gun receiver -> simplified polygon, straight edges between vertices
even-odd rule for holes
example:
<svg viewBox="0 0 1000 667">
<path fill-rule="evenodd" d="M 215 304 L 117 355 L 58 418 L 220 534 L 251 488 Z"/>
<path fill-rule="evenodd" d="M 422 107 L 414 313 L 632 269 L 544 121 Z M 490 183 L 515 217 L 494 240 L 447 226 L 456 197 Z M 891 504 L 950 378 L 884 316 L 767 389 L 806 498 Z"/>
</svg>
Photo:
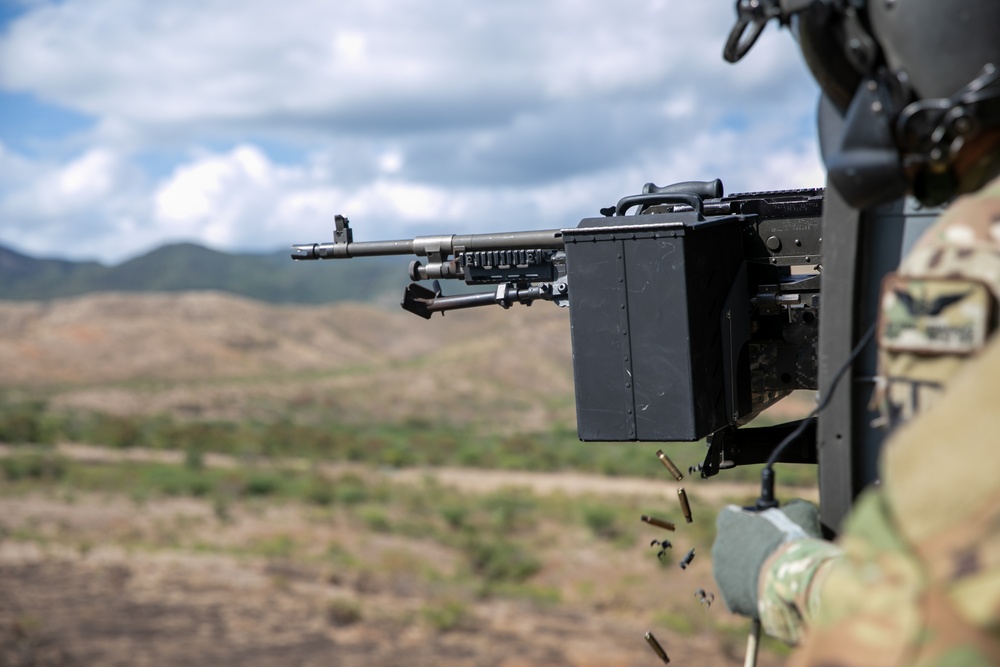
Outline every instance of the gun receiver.
<svg viewBox="0 0 1000 667">
<path fill-rule="evenodd" d="M 488 234 L 430 236 L 390 241 L 355 242 L 347 217 L 337 216 L 333 243 L 293 245 L 292 259 L 341 259 L 380 255 L 414 255 L 408 271 L 412 281 L 434 280 L 432 290 L 415 283 L 406 288 L 401 306 L 427 319 L 435 312 L 493 304 L 508 307 L 546 299 L 569 309 L 579 434 L 583 441 L 678 441 L 719 435 L 702 472 L 706 475 L 761 455 L 760 437 L 744 441 L 736 429 L 794 389 L 816 389 L 821 249 L 820 222 L 825 191 L 814 189 L 724 195 L 720 180 L 657 186 L 652 184 L 572 228 Z M 459 279 L 470 285 L 496 285 L 495 291 L 443 296 L 438 279 Z M 814 459 L 814 449 L 801 459 Z"/>
</svg>

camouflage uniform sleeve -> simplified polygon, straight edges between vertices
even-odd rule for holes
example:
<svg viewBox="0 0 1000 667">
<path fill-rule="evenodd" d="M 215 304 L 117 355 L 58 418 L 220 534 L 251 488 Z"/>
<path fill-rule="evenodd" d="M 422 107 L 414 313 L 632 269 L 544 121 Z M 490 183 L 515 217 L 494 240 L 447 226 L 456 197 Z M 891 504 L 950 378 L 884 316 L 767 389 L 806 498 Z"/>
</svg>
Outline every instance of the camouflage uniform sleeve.
<svg viewBox="0 0 1000 667">
<path fill-rule="evenodd" d="M 784 549 L 772 557 L 761 572 L 759 598 L 764 629 L 788 640 L 803 639 L 791 665 L 884 666 L 1000 665 L 1000 451 L 995 434 L 1000 432 L 1000 339 L 997 335 L 1000 293 L 1000 177 L 975 195 L 957 199 L 883 286 L 879 340 L 881 373 L 878 399 L 887 421 L 898 427 L 885 446 L 881 466 L 882 486 L 865 493 L 858 501 L 839 540 L 840 554 L 813 543 Z"/>
<path fill-rule="evenodd" d="M 994 434 L 1000 431 L 1000 412 L 996 409 L 1000 390 L 1000 339 L 995 338 L 983 353 L 955 377 L 938 403 L 902 427 L 887 444 L 882 463 L 882 485 L 861 495 L 838 542 L 844 552 L 820 567 L 799 608 L 806 610 L 808 625 L 791 665 L 830 665 L 857 667 L 903 665 L 918 667 L 1000 665 L 1000 451 Z M 957 466 L 942 465 L 951 458 Z"/>
<path fill-rule="evenodd" d="M 810 538 L 792 542 L 778 549 L 764 564 L 758 584 L 758 609 L 763 629 L 768 634 L 791 644 L 798 644 L 806 629 L 818 612 L 821 599 L 822 582 L 829 570 L 842 555 L 842 550 L 836 545 L 825 540 Z"/>
<path fill-rule="evenodd" d="M 883 624 L 880 631 L 886 639 L 907 635 L 911 625 L 904 610 L 915 605 L 921 589 L 920 568 L 905 544 L 897 536 L 882 494 L 873 490 L 860 499 L 838 544 L 816 539 L 799 540 L 782 547 L 765 562 L 759 582 L 758 605 L 763 629 L 770 635 L 792 644 L 799 644 L 814 626 L 829 627 L 848 619 L 853 621 L 863 614 L 879 614 L 888 609 L 899 611 L 885 620 L 899 623 L 902 627 L 893 629 Z M 891 644 L 899 645 L 900 641 L 890 640 Z"/>
<path fill-rule="evenodd" d="M 803 649 L 792 664 L 822 664 L 878 666 L 909 664 L 904 658 L 919 639 L 922 626 L 920 608 L 926 584 L 921 566 L 905 541 L 900 538 L 884 494 L 880 489 L 866 493 L 859 499 L 840 539 L 841 555 L 827 562 L 822 578 L 814 582 L 809 620 Z"/>
</svg>

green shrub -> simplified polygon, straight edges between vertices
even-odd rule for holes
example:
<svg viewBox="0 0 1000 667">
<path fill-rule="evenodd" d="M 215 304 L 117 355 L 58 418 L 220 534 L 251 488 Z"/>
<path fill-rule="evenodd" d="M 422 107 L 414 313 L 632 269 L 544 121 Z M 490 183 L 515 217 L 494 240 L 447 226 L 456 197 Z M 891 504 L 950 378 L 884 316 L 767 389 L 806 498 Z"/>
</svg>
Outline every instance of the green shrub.
<svg viewBox="0 0 1000 667">
<path fill-rule="evenodd" d="M 467 504 L 457 503 L 449 503 L 442 505 L 439 509 L 439 513 L 449 527 L 455 530 L 463 529 L 468 525 L 470 510 Z"/>
<path fill-rule="evenodd" d="M 156 464 L 139 466 L 141 480 L 140 485 L 153 491 L 173 496 L 181 496 L 185 495 L 202 496 L 208 495 L 214 488 L 213 478 L 205 470 L 194 470 L 184 467 Z"/>
<path fill-rule="evenodd" d="M 538 508 L 538 501 L 530 492 L 523 489 L 509 488 L 485 496 L 479 500 L 479 506 L 490 513 L 491 521 L 495 529 L 502 533 L 516 532 L 533 526 L 537 522 Z"/>
<path fill-rule="evenodd" d="M 185 451 L 184 462 L 184 466 L 192 470 L 200 470 L 204 468 L 204 456 L 201 448 L 189 447 Z"/>
<path fill-rule="evenodd" d="M 405 467 L 414 465 L 419 462 L 416 451 L 405 441 L 394 441 L 382 448 L 378 462 L 384 465 L 395 467 Z"/>
<path fill-rule="evenodd" d="M 278 534 L 255 542 L 253 546 L 253 551 L 266 557 L 273 558 L 287 558 L 291 556 L 296 547 L 296 542 L 291 536 L 284 534 Z"/>
<path fill-rule="evenodd" d="M 355 600 L 344 598 L 336 598 L 331 600 L 327 603 L 326 614 L 327 620 L 333 625 L 339 627 L 347 626 L 359 622 L 362 618 L 361 607 L 359 603 Z"/>
<path fill-rule="evenodd" d="M 303 496 L 307 502 L 321 506 L 330 506 L 335 500 L 335 496 L 333 487 L 331 482 L 320 475 L 312 475 L 306 483 Z"/>
<path fill-rule="evenodd" d="M 245 483 L 244 489 L 244 493 L 249 496 L 254 496 L 258 497 L 274 495 L 280 491 L 282 486 L 281 481 L 277 476 L 271 473 L 261 472 L 253 472 L 248 477 Z"/>
<path fill-rule="evenodd" d="M 96 414 L 93 418 L 89 431 L 88 441 L 107 446 L 119 448 L 128 448 L 142 445 L 144 437 L 141 418 L 135 417 L 125 417 L 102 414 Z"/>
<path fill-rule="evenodd" d="M 54 441 L 54 425 L 46 413 L 47 404 L 43 401 L 26 401 L 10 404 L 6 403 L 0 404 L 0 442 L 27 444 L 48 444 Z"/>
<path fill-rule="evenodd" d="M 390 532 L 392 527 L 388 516 L 384 509 L 377 507 L 369 506 L 361 509 L 358 513 L 361 520 L 366 524 L 368 528 L 376 532 Z"/>
<path fill-rule="evenodd" d="M 347 505 L 356 505 L 369 500 L 369 490 L 367 485 L 363 479 L 357 475 L 349 473 L 341 476 L 332 482 L 334 491 L 334 496 L 337 502 Z"/>
<path fill-rule="evenodd" d="M 541 568 L 541 561 L 530 553 L 520 544 L 502 539 L 488 540 L 473 538 L 464 547 L 473 573 L 480 577 L 488 584 L 495 584 L 507 582 L 519 583 L 536 574 Z"/>
<path fill-rule="evenodd" d="M 16 454 L 0 460 L 0 469 L 7 480 L 12 481 L 24 480 L 43 481 L 56 481 L 64 477 L 68 464 L 60 457 L 46 452 L 30 452 L 22 454 Z"/>
<path fill-rule="evenodd" d="M 607 540 L 614 540 L 620 538 L 624 532 L 618 521 L 617 513 L 615 509 L 606 505 L 598 505 L 584 504 L 581 509 L 585 524 L 596 537 Z"/>
<path fill-rule="evenodd" d="M 421 616 L 429 625 L 439 632 L 446 632 L 461 629 L 469 629 L 473 626 L 470 611 L 465 603 L 456 599 L 447 599 L 428 604 L 421 609 Z"/>
</svg>

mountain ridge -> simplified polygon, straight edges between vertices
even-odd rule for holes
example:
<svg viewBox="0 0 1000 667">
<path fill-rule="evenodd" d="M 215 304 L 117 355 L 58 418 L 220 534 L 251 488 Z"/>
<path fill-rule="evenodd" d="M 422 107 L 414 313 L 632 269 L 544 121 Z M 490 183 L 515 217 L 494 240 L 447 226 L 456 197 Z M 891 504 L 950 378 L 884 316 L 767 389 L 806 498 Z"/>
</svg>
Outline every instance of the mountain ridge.
<svg viewBox="0 0 1000 667">
<path fill-rule="evenodd" d="M 0 245 L 0 301 L 40 301 L 105 292 L 164 292 L 219 291 L 269 303 L 320 304 L 352 300 L 364 302 L 387 301 L 398 296 L 406 282 L 406 262 L 398 258 L 370 258 L 363 262 L 294 262 L 286 251 L 263 253 L 228 253 L 185 242 L 160 246 L 143 255 L 115 265 L 106 265 L 98 262 L 34 257 Z"/>
</svg>

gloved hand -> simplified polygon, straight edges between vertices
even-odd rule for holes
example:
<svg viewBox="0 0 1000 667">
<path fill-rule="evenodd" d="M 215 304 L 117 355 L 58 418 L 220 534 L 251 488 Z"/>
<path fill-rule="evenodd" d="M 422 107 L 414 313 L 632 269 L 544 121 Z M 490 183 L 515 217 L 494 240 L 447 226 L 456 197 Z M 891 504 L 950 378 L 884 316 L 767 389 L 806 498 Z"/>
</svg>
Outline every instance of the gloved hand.
<svg viewBox="0 0 1000 667">
<path fill-rule="evenodd" d="M 716 539 L 712 548 L 713 574 L 728 607 L 735 613 L 758 619 L 757 594 L 760 571 L 766 559 L 782 545 L 788 542 L 809 537 L 821 538 L 818 507 L 804 500 L 794 500 L 779 508 L 774 508 L 759 512 L 745 510 L 734 505 L 727 506 L 718 514 Z"/>
</svg>

